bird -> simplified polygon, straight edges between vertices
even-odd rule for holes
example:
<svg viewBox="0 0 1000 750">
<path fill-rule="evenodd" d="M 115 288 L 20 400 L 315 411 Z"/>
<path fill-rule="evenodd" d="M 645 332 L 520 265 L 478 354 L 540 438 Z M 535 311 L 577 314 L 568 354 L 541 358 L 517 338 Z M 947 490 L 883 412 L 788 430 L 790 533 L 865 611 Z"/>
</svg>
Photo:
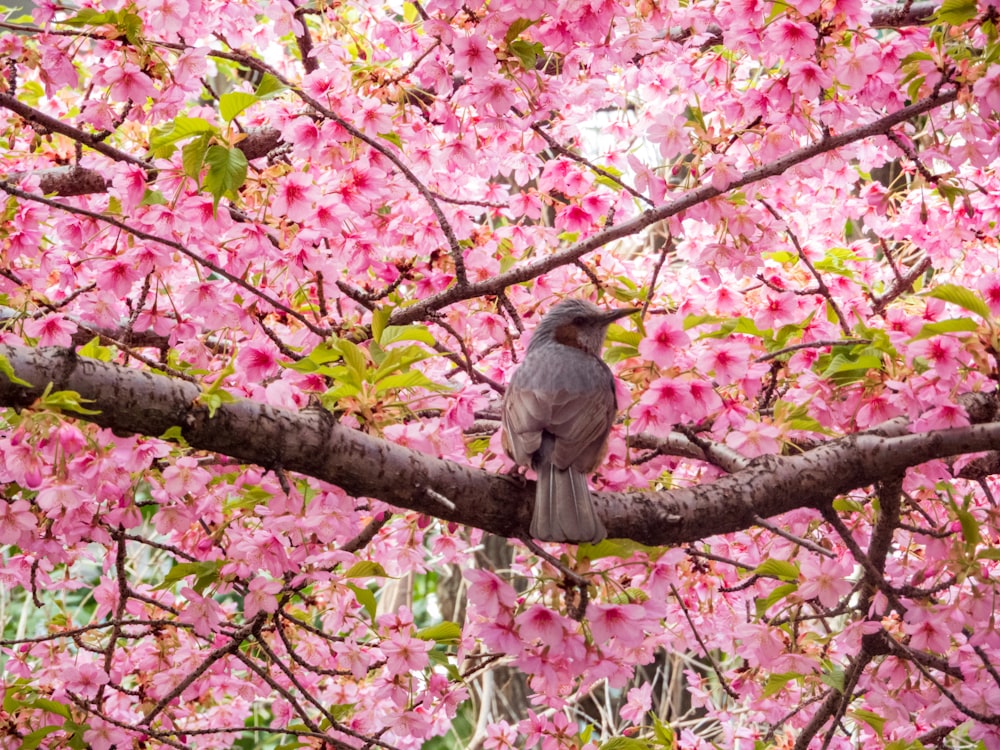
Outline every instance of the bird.
<svg viewBox="0 0 1000 750">
<path fill-rule="evenodd" d="M 638 311 L 632 308 L 605 310 L 584 299 L 567 298 L 554 305 L 543 317 L 533 332 L 522 363 L 517 367 L 504 394 L 501 413 L 503 447 L 509 457 L 520 466 L 533 468 L 537 472 L 536 497 L 529 534 L 540 542 L 597 543 L 606 537 L 606 528 L 594 510 L 586 477 L 604 460 L 608 439 L 616 414 L 615 377 L 600 355 L 610 323 Z"/>
</svg>

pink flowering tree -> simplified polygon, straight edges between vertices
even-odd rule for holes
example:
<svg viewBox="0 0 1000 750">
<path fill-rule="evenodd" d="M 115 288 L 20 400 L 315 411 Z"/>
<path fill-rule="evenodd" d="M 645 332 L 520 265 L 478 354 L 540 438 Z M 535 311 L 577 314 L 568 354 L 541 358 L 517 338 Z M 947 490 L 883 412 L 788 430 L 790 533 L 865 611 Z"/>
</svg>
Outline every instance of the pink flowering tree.
<svg viewBox="0 0 1000 750">
<path fill-rule="evenodd" d="M 3 221 L 0 225 L 0 693 L 2 748 L 609 748 L 1000 748 L 1000 487 L 1000 244 L 1000 13 L 992 0 L 886 3 L 852 0 L 417 1 L 396 3 L 202 0 L 45 0 L 0 22 Z M 538 545 L 528 538 L 533 479 L 515 475 L 500 446 L 498 401 L 539 316 L 565 295 L 642 309 L 610 330 L 605 356 L 618 375 L 620 416 L 593 488 L 610 539 L 597 545 Z"/>
</svg>

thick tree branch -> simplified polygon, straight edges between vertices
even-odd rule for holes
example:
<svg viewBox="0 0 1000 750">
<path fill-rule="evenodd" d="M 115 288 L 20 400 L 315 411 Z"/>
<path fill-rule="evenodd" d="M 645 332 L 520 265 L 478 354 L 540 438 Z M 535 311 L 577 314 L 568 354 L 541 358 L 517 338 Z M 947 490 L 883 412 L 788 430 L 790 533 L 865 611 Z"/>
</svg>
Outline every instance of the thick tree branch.
<svg viewBox="0 0 1000 750">
<path fill-rule="evenodd" d="M 67 349 L 0 346 L 0 355 L 10 363 L 16 376 L 32 384 L 24 387 L 0 376 L 0 405 L 29 408 L 50 381 L 55 390 L 76 390 L 100 414 L 78 417 L 119 432 L 158 436 L 177 425 L 190 446 L 264 466 L 277 466 L 335 484 L 356 497 L 366 497 L 509 537 L 523 534 L 528 525 L 534 496 L 534 485 L 414 451 L 340 425 L 328 412 L 312 408 L 294 412 L 247 400 L 221 405 L 213 418 L 199 402 L 198 386 L 136 369 L 79 357 Z M 932 459 L 992 449 L 1000 444 L 1000 421 L 961 428 L 895 436 L 859 434 L 836 440 L 796 456 L 765 456 L 754 460 L 745 468 L 709 484 L 662 492 L 595 493 L 595 502 L 611 536 L 657 545 L 681 543 L 754 526 L 756 517 L 769 518 L 797 508 L 824 508 L 837 496 Z M 452 508 L 436 499 L 439 495 L 451 500 Z"/>
<path fill-rule="evenodd" d="M 47 195 L 54 194 L 66 197 L 105 192 L 109 184 L 108 180 L 99 170 L 78 165 L 65 167 L 57 167 L 30 172 L 21 172 L 5 175 L 7 179 L 17 181 L 32 174 L 39 176 L 39 187 L 41 192 Z M 280 131 L 275 128 L 262 127 L 249 129 L 244 137 L 236 145 L 244 154 L 249 161 L 266 156 L 283 143 Z M 80 133 L 87 134 L 74 129 L 73 133 L 63 132 L 66 136 L 85 146 L 90 146 L 92 139 L 82 140 L 76 136 Z"/>
</svg>

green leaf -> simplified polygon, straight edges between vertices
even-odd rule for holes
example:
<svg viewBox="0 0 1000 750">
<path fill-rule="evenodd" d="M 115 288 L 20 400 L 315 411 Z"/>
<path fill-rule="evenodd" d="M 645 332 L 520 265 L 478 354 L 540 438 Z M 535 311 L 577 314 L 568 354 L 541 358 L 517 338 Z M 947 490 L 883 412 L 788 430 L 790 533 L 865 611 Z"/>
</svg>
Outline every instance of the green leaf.
<svg viewBox="0 0 1000 750">
<path fill-rule="evenodd" d="M 23 701 L 14 696 L 19 693 L 27 687 L 29 683 L 25 678 L 18 678 L 6 683 L 2 703 L 3 712 L 13 713 L 27 704 Z"/>
<path fill-rule="evenodd" d="M 65 704 L 46 698 L 36 698 L 28 702 L 23 705 L 58 715 L 66 719 L 71 719 L 71 713 L 69 707 Z"/>
<path fill-rule="evenodd" d="M 608 329 L 606 340 L 610 342 L 629 345 L 637 348 L 642 339 L 642 334 L 637 331 L 628 329 L 618 324 L 612 324 Z"/>
<path fill-rule="evenodd" d="M 113 355 L 110 347 L 100 345 L 100 337 L 95 336 L 78 350 L 78 355 L 84 357 L 106 362 L 111 361 Z"/>
<path fill-rule="evenodd" d="M 50 725 L 31 732 L 23 737 L 20 741 L 18 745 L 22 750 L 34 750 L 39 747 L 40 743 L 49 735 L 62 729 L 62 727 Z"/>
<path fill-rule="evenodd" d="M 436 343 L 433 335 L 425 325 L 412 324 L 404 326 L 390 325 L 383 328 L 377 340 L 380 345 L 384 347 L 396 342 L 405 340 L 410 341 L 417 341 L 432 346 Z"/>
<path fill-rule="evenodd" d="M 257 102 L 259 98 L 257 95 L 239 91 L 235 91 L 224 94 L 220 97 L 220 114 L 225 122 L 230 122 L 245 110 Z"/>
<path fill-rule="evenodd" d="M 519 37 L 524 31 L 533 25 L 538 21 L 525 18 L 520 18 L 516 20 L 509 26 L 504 38 L 505 43 L 509 44 Z"/>
<path fill-rule="evenodd" d="M 636 552 L 646 552 L 651 559 L 656 559 L 662 554 L 663 548 L 646 546 L 628 539 L 606 539 L 596 544 L 583 543 L 577 547 L 577 557 L 580 561 L 601 559 L 608 557 L 614 557 L 622 559 L 628 559 Z"/>
<path fill-rule="evenodd" d="M 423 373 L 417 370 L 408 370 L 408 371 L 387 376 L 376 381 L 375 393 L 380 395 L 389 391 L 416 388 L 423 388 L 435 391 L 447 390 L 444 387 L 434 382 Z"/>
<path fill-rule="evenodd" d="M 118 22 L 118 14 L 114 11 L 99 12 L 93 9 L 88 8 L 84 8 L 74 15 L 62 21 L 63 24 L 73 26 L 92 26 L 109 24 Z"/>
<path fill-rule="evenodd" d="M 391 143 L 401 150 L 403 146 L 402 140 L 398 134 L 390 131 L 391 132 L 379 133 L 379 137 Z"/>
<path fill-rule="evenodd" d="M 353 702 L 348 704 L 337 704 L 329 707 L 329 712 L 335 721 L 342 722 L 352 716 L 354 712 L 355 705 Z"/>
<path fill-rule="evenodd" d="M 731 322 L 732 326 L 726 333 L 733 333 L 750 335 L 759 338 L 767 338 L 770 333 L 770 329 L 763 330 L 759 329 L 755 322 L 751 319 L 745 317 L 741 317 Z"/>
<path fill-rule="evenodd" d="M 973 319 L 966 317 L 962 317 L 943 321 L 925 324 L 914 338 L 910 340 L 910 343 L 939 335 L 946 334 L 964 332 L 975 332 L 979 330 L 979 325 Z"/>
<path fill-rule="evenodd" d="M 648 740 L 638 738 L 624 737 L 612 737 L 601 745 L 599 750 L 652 750 L 652 746 Z"/>
<path fill-rule="evenodd" d="M 956 507 L 954 509 L 957 515 L 967 547 L 970 550 L 976 547 L 981 542 L 980 524 L 972 513 L 967 510 Z"/>
<path fill-rule="evenodd" d="M 760 598 L 755 601 L 755 608 L 758 617 L 762 617 L 771 607 L 798 589 L 798 583 L 786 583 L 776 587 L 766 597 Z"/>
<path fill-rule="evenodd" d="M 130 12 L 123 12 L 116 26 L 124 35 L 131 45 L 138 45 L 142 38 L 141 33 L 143 29 L 142 19 L 137 14 Z"/>
<path fill-rule="evenodd" d="M 102 413 L 98 410 L 94 410 L 84 407 L 82 403 L 93 403 L 93 399 L 84 399 L 78 392 L 70 390 L 56 391 L 51 391 L 52 384 L 50 383 L 39 400 L 39 405 L 43 408 L 60 411 L 68 411 L 86 415 L 96 415 Z"/>
<path fill-rule="evenodd" d="M 236 192 L 246 180 L 248 164 L 246 157 L 240 149 L 227 147 L 219 145 L 213 145 L 208 148 L 204 159 L 209 168 L 204 181 L 205 187 L 214 198 L 214 205 L 217 206 L 222 197 L 226 195 L 235 198 Z"/>
<path fill-rule="evenodd" d="M 756 567 L 753 572 L 758 576 L 776 578 L 787 581 L 798 581 L 799 577 L 799 569 L 797 564 L 787 561 L 772 559 L 768 559 Z"/>
<path fill-rule="evenodd" d="M 0 355 L 0 370 L 7 378 L 10 382 L 28 388 L 33 387 L 33 385 L 27 381 L 16 376 L 13 367 L 6 356 Z"/>
<path fill-rule="evenodd" d="M 859 513 L 863 511 L 864 507 L 862 503 L 856 500 L 846 497 L 839 497 L 834 500 L 832 504 L 833 509 L 843 513 L 846 512 L 852 512 Z"/>
<path fill-rule="evenodd" d="M 322 394 L 320 398 L 322 406 L 330 412 L 337 408 L 338 402 L 342 399 L 357 396 L 361 391 L 360 387 L 346 382 L 341 382 L 336 386 L 329 389 Z"/>
<path fill-rule="evenodd" d="M 376 616 L 377 604 L 376 599 L 373 592 L 367 589 L 352 583 L 346 583 L 347 587 L 353 591 L 358 602 L 366 611 L 373 622 Z"/>
<path fill-rule="evenodd" d="M 372 336 L 373 340 L 384 346 L 386 342 L 382 342 L 382 337 L 386 328 L 393 309 L 388 306 L 383 306 L 374 310 L 372 314 Z"/>
<path fill-rule="evenodd" d="M 864 379 L 872 371 L 877 371 L 883 369 L 883 361 L 881 357 L 871 354 L 854 356 L 843 352 L 839 352 L 830 358 L 821 357 L 817 362 L 820 363 L 827 359 L 827 364 L 821 375 L 825 378 L 829 379 L 840 385 L 844 385 Z"/>
<path fill-rule="evenodd" d="M 819 675 L 822 682 L 835 690 L 839 692 L 843 692 L 845 685 L 846 676 L 843 668 L 835 665 L 828 665 L 828 668 Z"/>
<path fill-rule="evenodd" d="M 508 49 L 519 61 L 524 69 L 529 70 L 533 70 L 536 68 L 538 59 L 545 54 L 543 45 L 541 43 L 518 39 L 512 42 L 508 45 Z"/>
<path fill-rule="evenodd" d="M 161 590 L 168 589 L 179 583 L 186 581 L 189 577 L 193 577 L 194 581 L 191 587 L 200 594 L 210 585 L 217 582 L 223 561 L 206 561 L 204 562 L 192 562 L 176 563 L 168 572 L 160 584 L 155 588 Z"/>
<path fill-rule="evenodd" d="M 596 183 L 616 192 L 620 192 L 624 189 L 620 180 L 616 180 L 606 175 L 601 174 L 597 176 L 595 181 Z"/>
<path fill-rule="evenodd" d="M 873 712 L 866 709 L 857 709 L 849 712 L 849 715 L 853 718 L 867 724 L 881 737 L 884 729 L 885 718 L 878 715 Z"/>
<path fill-rule="evenodd" d="M 976 16 L 977 12 L 977 5 L 976 0 L 944 0 L 935 15 L 935 20 L 953 25 L 960 25 L 970 20 Z"/>
<path fill-rule="evenodd" d="M 650 711 L 650 717 L 653 723 L 654 733 L 659 744 L 663 748 L 669 749 L 676 747 L 676 733 L 670 725 L 666 724 L 654 713 Z"/>
<path fill-rule="evenodd" d="M 776 251 L 772 252 L 763 253 L 763 257 L 768 258 L 782 264 L 789 263 L 796 263 L 800 257 L 796 254 L 788 251 Z"/>
<path fill-rule="evenodd" d="M 149 147 L 151 152 L 157 152 L 182 140 L 202 133 L 217 134 L 219 130 L 205 119 L 179 116 L 172 121 L 154 129 L 151 134 Z"/>
<path fill-rule="evenodd" d="M 240 492 L 228 496 L 224 504 L 225 511 L 236 510 L 252 510 L 259 506 L 265 506 L 273 499 L 274 494 L 256 485 L 245 485 Z"/>
<path fill-rule="evenodd" d="M 295 362 L 280 362 L 281 366 L 300 372 L 310 373 L 319 371 L 327 363 L 341 359 L 342 355 L 336 341 L 332 342 L 324 341 L 318 345 L 304 358 Z"/>
<path fill-rule="evenodd" d="M 603 359 L 609 364 L 614 364 L 629 359 L 638 357 L 639 353 L 637 347 L 631 346 L 608 346 L 603 353 Z"/>
<path fill-rule="evenodd" d="M 434 641 L 438 643 L 457 644 L 461 638 L 461 627 L 456 623 L 452 621 L 444 621 L 440 623 L 423 628 L 415 633 L 416 637 L 425 640 Z"/>
<path fill-rule="evenodd" d="M 343 575 L 347 578 L 389 577 L 381 564 L 377 562 L 364 560 L 359 560 L 352 565 Z"/>
<path fill-rule="evenodd" d="M 212 137 L 208 134 L 202 134 L 183 146 L 182 151 L 182 162 L 184 174 L 194 180 L 200 180 L 201 171 L 204 165 L 206 154 Z"/>
<path fill-rule="evenodd" d="M 802 679 L 803 675 L 795 672 L 788 672 L 784 673 L 778 673 L 770 674 L 763 688 L 762 697 L 767 698 L 771 697 L 780 692 L 790 681 Z"/>
<path fill-rule="evenodd" d="M 197 397 L 196 401 L 208 409 L 210 419 L 215 417 L 218 410 L 223 404 L 237 401 L 236 397 L 228 392 L 223 390 L 206 390 Z"/>
<path fill-rule="evenodd" d="M 982 550 L 977 554 L 976 559 L 990 560 L 995 561 L 1000 560 L 1000 548 L 990 548 Z"/>
<path fill-rule="evenodd" d="M 255 95 L 259 100 L 271 98 L 287 90 L 287 86 L 270 73 L 264 73 L 255 91 Z"/>
<path fill-rule="evenodd" d="M 692 314 L 685 317 L 683 326 L 685 331 L 705 324 L 715 325 L 723 323 L 726 319 L 722 317 L 713 315 L 698 315 Z"/>
<path fill-rule="evenodd" d="M 649 594 L 641 588 L 635 587 L 628 587 L 613 594 L 606 600 L 610 603 L 617 604 L 623 604 L 640 603 L 650 600 Z"/>
<path fill-rule="evenodd" d="M 977 293 L 965 287 L 953 284 L 942 284 L 927 292 L 929 296 L 954 304 L 976 314 L 985 320 L 990 320 L 990 310 L 983 298 Z"/>
<path fill-rule="evenodd" d="M 160 439 L 175 442 L 179 445 L 186 448 L 189 445 L 183 436 L 181 427 L 176 425 L 167 429 L 160 437 Z"/>
<path fill-rule="evenodd" d="M 337 349 L 340 353 L 344 361 L 346 367 L 354 377 L 347 381 L 353 384 L 359 385 L 366 380 L 365 376 L 369 365 L 369 361 L 365 353 L 362 349 L 352 342 L 347 340 L 338 340 L 336 344 Z"/>
</svg>

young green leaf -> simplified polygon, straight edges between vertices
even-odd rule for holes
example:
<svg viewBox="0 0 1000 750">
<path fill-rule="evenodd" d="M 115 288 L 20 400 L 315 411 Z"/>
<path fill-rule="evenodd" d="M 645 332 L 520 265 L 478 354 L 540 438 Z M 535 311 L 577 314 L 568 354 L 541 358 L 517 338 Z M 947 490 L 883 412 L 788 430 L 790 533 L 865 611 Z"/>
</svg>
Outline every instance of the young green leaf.
<svg viewBox="0 0 1000 750">
<path fill-rule="evenodd" d="M 930 290 L 927 295 L 954 304 L 976 314 L 985 320 L 990 320 L 990 310 L 983 298 L 976 292 L 968 288 L 953 284 L 941 284 Z"/>
<path fill-rule="evenodd" d="M 204 186 L 213 197 L 215 207 L 223 196 L 235 197 L 237 191 L 246 180 L 248 164 L 246 157 L 239 148 L 228 148 L 217 144 L 209 147 L 205 156 L 205 161 L 208 167 L 204 182 Z"/>
<path fill-rule="evenodd" d="M 0 355 L 0 373 L 3 373 L 11 383 L 26 387 L 32 387 L 32 384 L 16 375 L 12 366 L 7 357 Z"/>
<path fill-rule="evenodd" d="M 220 98 L 220 114 L 225 122 L 230 122 L 245 110 L 257 102 L 259 98 L 257 95 L 239 91 L 224 93 Z"/>
</svg>

